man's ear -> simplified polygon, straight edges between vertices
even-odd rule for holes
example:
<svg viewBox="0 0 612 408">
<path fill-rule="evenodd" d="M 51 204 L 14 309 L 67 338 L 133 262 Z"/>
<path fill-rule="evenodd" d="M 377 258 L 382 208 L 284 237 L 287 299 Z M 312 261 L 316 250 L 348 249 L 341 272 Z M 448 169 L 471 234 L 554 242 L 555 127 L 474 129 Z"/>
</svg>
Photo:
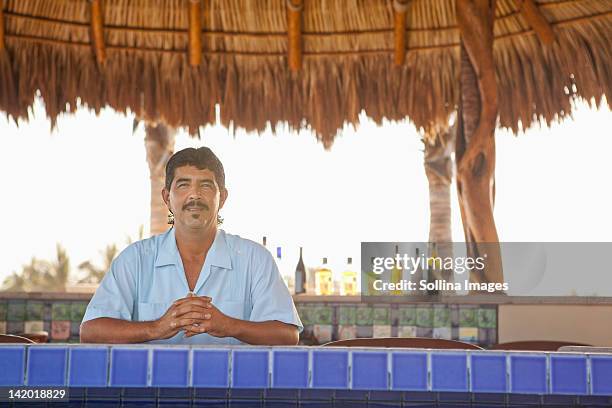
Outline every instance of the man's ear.
<svg viewBox="0 0 612 408">
<path fill-rule="evenodd" d="M 227 189 L 224 189 L 220 194 L 220 201 L 219 208 L 220 210 L 223 206 L 228 196 L 228 192 Z"/>
<path fill-rule="evenodd" d="M 170 208 L 169 197 L 169 191 L 166 190 L 166 188 L 163 188 L 161 192 L 162 196 L 162 198 L 167 207 Z"/>
</svg>

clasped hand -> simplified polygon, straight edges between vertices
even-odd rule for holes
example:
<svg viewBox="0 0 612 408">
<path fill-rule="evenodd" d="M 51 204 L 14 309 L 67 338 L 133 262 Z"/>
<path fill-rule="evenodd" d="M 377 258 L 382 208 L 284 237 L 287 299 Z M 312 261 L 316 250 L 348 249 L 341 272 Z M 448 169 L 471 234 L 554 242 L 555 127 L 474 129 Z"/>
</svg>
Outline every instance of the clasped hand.
<svg viewBox="0 0 612 408">
<path fill-rule="evenodd" d="M 159 339 L 167 339 L 172 337 L 181 331 L 185 331 L 185 337 L 191 337 L 198 334 L 207 333 L 216 337 L 225 337 L 232 336 L 231 330 L 234 319 L 224 314 L 212 304 L 212 298 L 205 296 L 189 296 L 178 300 L 173 303 L 162 317 L 156 321 L 157 331 Z"/>
</svg>

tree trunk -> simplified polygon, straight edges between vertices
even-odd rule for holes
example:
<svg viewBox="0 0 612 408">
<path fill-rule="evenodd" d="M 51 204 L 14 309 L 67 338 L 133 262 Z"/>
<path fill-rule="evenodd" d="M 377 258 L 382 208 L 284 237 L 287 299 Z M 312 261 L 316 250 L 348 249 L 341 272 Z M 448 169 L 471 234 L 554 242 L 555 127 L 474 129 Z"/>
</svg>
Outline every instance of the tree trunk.
<svg viewBox="0 0 612 408">
<path fill-rule="evenodd" d="M 167 162 L 173 153 L 175 140 L 175 131 L 163 124 L 159 123 L 157 124 L 149 124 L 145 126 L 146 135 L 145 138 L 145 144 L 147 156 L 147 161 L 150 172 L 151 194 L 150 205 L 151 213 L 150 234 L 151 236 L 165 232 L 169 228 L 168 221 L 168 210 L 162 198 L 161 192 L 164 187 L 165 177 L 165 167 Z"/>
<path fill-rule="evenodd" d="M 495 150 L 494 135 L 498 111 L 497 91 L 493 58 L 493 25 L 495 0 L 457 0 L 456 9 L 458 23 L 462 37 L 460 78 L 461 84 L 461 95 L 458 119 L 458 129 L 456 141 L 457 187 L 466 243 L 468 247 L 468 257 L 485 257 L 485 271 L 471 271 L 469 280 L 482 282 L 503 283 L 503 275 L 499 242 L 493 215 L 494 190 Z"/>
<path fill-rule="evenodd" d="M 450 187 L 452 178 L 452 153 L 454 145 L 453 131 L 449 129 L 437 136 L 434 143 L 424 140 L 425 149 L 424 164 L 429 187 L 430 219 L 429 243 L 435 243 L 437 248 L 437 255 L 443 258 L 453 256 L 452 243 Z M 433 279 L 442 279 L 452 283 L 453 277 L 452 270 L 446 271 L 439 271 L 435 270 Z"/>
</svg>

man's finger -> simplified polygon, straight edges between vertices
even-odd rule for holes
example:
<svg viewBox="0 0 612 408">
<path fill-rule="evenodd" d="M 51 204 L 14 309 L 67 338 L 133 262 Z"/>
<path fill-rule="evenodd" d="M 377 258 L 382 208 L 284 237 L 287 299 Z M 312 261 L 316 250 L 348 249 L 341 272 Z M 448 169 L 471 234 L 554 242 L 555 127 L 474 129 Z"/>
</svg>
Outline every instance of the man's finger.
<svg viewBox="0 0 612 408">
<path fill-rule="evenodd" d="M 182 319 L 189 318 L 191 319 L 204 320 L 210 319 L 211 314 L 209 310 L 203 309 L 199 309 L 201 310 L 187 312 L 183 314 L 177 316 L 177 318 Z M 210 317 L 205 317 L 208 316 Z"/>
<path fill-rule="evenodd" d="M 192 337 L 192 336 L 200 334 L 205 333 L 208 331 L 208 326 L 203 323 L 197 326 L 193 325 L 184 327 L 185 337 Z"/>
<path fill-rule="evenodd" d="M 177 308 L 184 307 L 190 305 L 203 305 L 203 306 L 211 304 L 211 300 L 206 300 L 209 298 L 190 298 L 189 300 L 183 302 L 172 304 L 174 305 L 171 307 Z"/>
<path fill-rule="evenodd" d="M 201 299 L 205 301 L 210 302 L 212 301 L 212 298 L 207 296 L 197 296 L 193 295 L 195 296 L 188 296 L 184 298 L 178 299 L 172 303 L 175 305 L 180 304 L 187 302 L 192 301 L 195 299 Z"/>
<path fill-rule="evenodd" d="M 180 317 L 188 313 L 195 312 L 205 313 L 208 312 L 209 314 L 212 308 L 209 303 L 204 305 L 200 304 L 189 304 L 178 307 L 172 312 L 172 317 Z"/>
<path fill-rule="evenodd" d="M 175 327 L 179 329 L 184 329 L 195 324 L 197 324 L 201 325 L 204 321 L 200 319 L 188 318 L 180 318 L 173 321 L 177 323 Z"/>
</svg>

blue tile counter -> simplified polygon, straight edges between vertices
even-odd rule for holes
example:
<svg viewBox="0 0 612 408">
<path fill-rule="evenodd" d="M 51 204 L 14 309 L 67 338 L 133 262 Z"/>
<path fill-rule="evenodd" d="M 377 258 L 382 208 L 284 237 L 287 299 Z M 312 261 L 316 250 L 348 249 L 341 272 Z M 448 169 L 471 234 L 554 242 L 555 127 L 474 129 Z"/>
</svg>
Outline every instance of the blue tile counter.
<svg viewBox="0 0 612 408">
<path fill-rule="evenodd" d="M 141 394 L 160 398 L 159 390 L 165 390 L 163 395 L 185 395 L 193 399 L 199 393 L 209 395 L 217 393 L 222 401 L 230 394 L 261 400 L 261 395 L 307 399 L 378 398 L 394 400 L 435 398 L 436 404 L 451 401 L 497 401 L 506 404 L 513 399 L 540 404 L 575 404 L 576 400 L 604 401 L 608 407 L 612 402 L 612 355 L 595 354 L 477 351 L 359 348 L 285 347 L 205 347 L 122 345 L 0 345 L 0 387 L 15 386 L 69 386 L 78 394 L 87 391 L 88 398 L 97 393 L 108 396 L 118 391 L 123 396 Z"/>
</svg>

